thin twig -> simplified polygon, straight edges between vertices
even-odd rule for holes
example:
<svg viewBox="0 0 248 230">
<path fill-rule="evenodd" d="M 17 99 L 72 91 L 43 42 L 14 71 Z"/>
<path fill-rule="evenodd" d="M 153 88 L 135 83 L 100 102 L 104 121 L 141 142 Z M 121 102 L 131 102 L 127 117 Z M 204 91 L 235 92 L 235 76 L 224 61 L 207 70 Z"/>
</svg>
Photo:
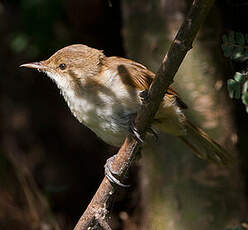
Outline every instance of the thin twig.
<svg viewBox="0 0 248 230">
<path fill-rule="evenodd" d="M 210 9 L 214 3 L 214 0 L 195 0 L 188 15 L 175 38 L 158 71 L 152 84 L 149 90 L 149 98 L 148 102 L 144 104 L 138 113 L 135 122 L 137 131 L 138 131 L 144 140 L 147 131 L 155 115 L 167 89 L 172 82 L 175 75 L 187 52 L 192 48 L 192 44 L 195 37 L 206 17 Z M 95 220 L 100 218 L 106 220 L 109 212 L 109 205 L 113 197 L 117 190 L 117 188 L 110 183 L 106 177 L 105 177 L 102 182 L 90 203 L 78 222 L 74 230 L 80 230 L 91 229 L 90 227 Z M 131 135 L 128 135 L 118 153 L 112 164 L 112 168 L 117 174 L 121 181 L 124 179 L 130 168 L 134 160 L 139 149 L 140 145 Z"/>
</svg>

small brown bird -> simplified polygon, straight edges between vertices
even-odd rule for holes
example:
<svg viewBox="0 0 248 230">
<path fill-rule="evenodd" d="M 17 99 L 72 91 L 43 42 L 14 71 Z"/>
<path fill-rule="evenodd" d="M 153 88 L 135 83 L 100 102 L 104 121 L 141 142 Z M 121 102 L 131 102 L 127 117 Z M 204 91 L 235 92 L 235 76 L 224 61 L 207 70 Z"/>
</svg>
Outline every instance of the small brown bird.
<svg viewBox="0 0 248 230">
<path fill-rule="evenodd" d="M 34 68 L 47 74 L 57 85 L 65 99 L 71 111 L 78 120 L 93 131 L 104 141 L 109 144 L 115 146 L 121 146 L 130 129 L 130 124 L 142 104 L 142 99 L 139 94 L 149 88 L 155 74 L 142 65 L 131 60 L 119 57 L 106 57 L 102 51 L 84 45 L 79 44 L 66 47 L 58 51 L 45 61 L 31 63 L 20 65 L 23 67 Z M 152 124 L 152 128 L 177 136 L 193 149 L 198 157 L 222 164 L 228 164 L 230 156 L 223 148 L 209 137 L 206 133 L 192 125 L 185 116 L 183 112 L 187 107 L 174 90 L 170 86 L 166 93 Z"/>
</svg>

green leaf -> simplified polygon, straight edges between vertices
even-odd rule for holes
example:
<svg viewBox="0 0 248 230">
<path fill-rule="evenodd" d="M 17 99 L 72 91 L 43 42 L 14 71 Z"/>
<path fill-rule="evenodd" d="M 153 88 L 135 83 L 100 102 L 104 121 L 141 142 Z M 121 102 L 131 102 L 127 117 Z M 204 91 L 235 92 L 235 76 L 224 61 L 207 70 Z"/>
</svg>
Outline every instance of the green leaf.
<svg viewBox="0 0 248 230">
<path fill-rule="evenodd" d="M 229 79 L 227 82 L 227 86 L 229 94 L 230 97 L 232 98 L 239 99 L 241 95 L 241 87 L 240 83 L 232 79 Z"/>
<path fill-rule="evenodd" d="M 243 92 L 242 99 L 243 104 L 248 105 L 248 92 L 244 93 Z"/>
<path fill-rule="evenodd" d="M 246 78 L 244 75 L 238 72 L 236 72 L 234 76 L 235 81 L 242 83 Z"/>
<path fill-rule="evenodd" d="M 247 92 L 248 90 L 248 79 L 243 85 L 243 93 Z"/>
<path fill-rule="evenodd" d="M 244 46 L 245 42 L 245 38 L 243 34 L 239 32 L 237 32 L 236 35 L 236 40 L 239 45 Z"/>
<path fill-rule="evenodd" d="M 231 44 L 235 44 L 235 34 L 232 30 L 229 34 L 228 39 Z"/>
<path fill-rule="evenodd" d="M 234 92 L 234 86 L 236 83 L 237 82 L 232 79 L 228 79 L 227 84 L 227 88 L 229 92 L 229 96 L 232 98 L 233 98 Z"/>
<path fill-rule="evenodd" d="M 243 56 L 244 48 L 240 46 L 239 47 L 235 47 L 232 52 L 232 59 L 236 60 L 241 58 Z"/>
</svg>

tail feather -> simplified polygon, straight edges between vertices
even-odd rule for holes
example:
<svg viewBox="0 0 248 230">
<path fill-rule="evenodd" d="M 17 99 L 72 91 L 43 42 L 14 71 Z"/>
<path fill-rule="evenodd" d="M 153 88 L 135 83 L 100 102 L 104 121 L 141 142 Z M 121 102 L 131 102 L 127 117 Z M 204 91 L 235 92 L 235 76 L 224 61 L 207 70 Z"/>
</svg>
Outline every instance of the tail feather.
<svg viewBox="0 0 248 230">
<path fill-rule="evenodd" d="M 213 162 L 224 165 L 230 165 L 231 162 L 232 164 L 233 158 L 230 153 L 229 153 L 217 143 L 206 134 L 205 132 L 198 128 L 188 121 L 185 121 L 186 131 L 186 135 L 184 136 L 179 136 L 181 140 L 187 144 L 188 146 L 192 148 L 192 149 L 198 157 L 202 159 L 206 159 Z"/>
</svg>

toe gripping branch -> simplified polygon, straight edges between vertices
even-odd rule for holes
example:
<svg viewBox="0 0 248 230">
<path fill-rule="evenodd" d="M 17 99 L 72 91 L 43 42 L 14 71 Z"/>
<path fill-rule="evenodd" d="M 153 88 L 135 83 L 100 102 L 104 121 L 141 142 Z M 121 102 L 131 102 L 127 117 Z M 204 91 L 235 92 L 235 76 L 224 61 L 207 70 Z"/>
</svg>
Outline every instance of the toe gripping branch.
<svg viewBox="0 0 248 230">
<path fill-rule="evenodd" d="M 115 177 L 119 174 L 112 169 L 111 165 L 117 155 L 115 155 L 107 159 L 106 163 L 104 167 L 105 171 L 105 175 L 108 180 L 112 183 L 117 185 L 121 187 L 125 187 L 126 188 L 131 186 L 121 183 L 119 179 L 118 179 Z M 138 141 L 141 143 L 145 142 L 144 141 L 136 128 L 134 122 L 135 116 L 133 116 L 135 114 L 132 114 L 130 121 L 129 130 L 130 134 Z M 147 102 L 149 99 L 149 93 L 147 89 L 142 91 L 141 91 L 139 95 L 143 104 Z M 158 141 L 158 134 L 151 128 L 150 128 L 146 131 L 151 134 L 155 137 L 156 141 Z"/>
<path fill-rule="evenodd" d="M 117 155 L 115 155 L 113 156 L 108 159 L 107 159 L 106 163 L 104 167 L 105 171 L 105 175 L 108 180 L 112 183 L 125 188 L 130 187 L 130 185 L 128 185 L 121 183 L 119 179 L 117 179 L 115 175 L 119 175 L 112 169 L 111 165 L 114 160 L 115 159 Z"/>
<path fill-rule="evenodd" d="M 144 141 L 136 128 L 134 122 L 134 117 L 130 119 L 130 123 L 129 130 L 131 134 L 135 139 L 141 143 L 145 142 Z M 139 94 L 139 96 L 141 100 L 142 104 L 144 104 L 148 102 L 150 98 L 149 96 L 149 92 L 148 89 L 146 89 L 142 91 Z M 147 131 L 148 133 L 153 135 L 155 137 L 156 143 L 158 140 L 158 136 L 157 132 L 150 127 Z"/>
<path fill-rule="evenodd" d="M 136 128 L 134 124 L 134 120 L 132 118 L 130 121 L 129 131 L 134 138 L 141 143 L 145 142 L 144 141 L 139 133 Z M 154 136 L 155 137 L 155 141 L 158 142 L 158 135 L 156 131 L 150 127 L 149 129 L 148 127 L 147 133 L 148 133 Z"/>
<path fill-rule="evenodd" d="M 137 130 L 134 124 L 134 119 L 131 119 L 130 121 L 129 130 L 130 134 L 138 141 L 141 143 L 145 142 L 144 141 L 141 137 L 141 136 Z"/>
</svg>

